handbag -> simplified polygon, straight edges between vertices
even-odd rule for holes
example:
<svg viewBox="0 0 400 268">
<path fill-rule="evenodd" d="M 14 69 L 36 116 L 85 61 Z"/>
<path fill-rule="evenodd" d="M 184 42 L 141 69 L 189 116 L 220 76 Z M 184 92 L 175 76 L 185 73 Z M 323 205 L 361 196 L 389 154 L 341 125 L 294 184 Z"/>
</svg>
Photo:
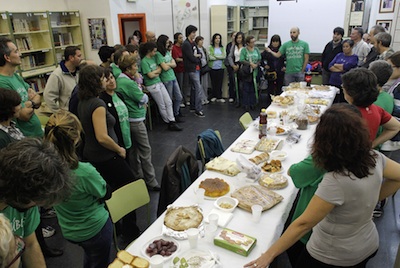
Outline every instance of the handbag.
<svg viewBox="0 0 400 268">
<path fill-rule="evenodd" d="M 266 75 L 266 79 L 269 81 L 273 81 L 277 80 L 277 73 L 276 71 L 268 72 L 267 70 Z"/>
<path fill-rule="evenodd" d="M 211 71 L 211 69 L 208 65 L 204 65 L 206 66 L 201 67 L 200 72 L 201 76 L 202 75 L 206 74 Z"/>
<path fill-rule="evenodd" d="M 268 88 L 268 80 L 263 78 L 260 80 L 259 86 L 259 90 L 267 90 Z"/>
<path fill-rule="evenodd" d="M 249 82 L 251 82 L 253 78 L 252 69 L 250 65 L 251 64 L 246 64 L 241 64 L 238 71 L 238 75 L 242 81 Z"/>
</svg>

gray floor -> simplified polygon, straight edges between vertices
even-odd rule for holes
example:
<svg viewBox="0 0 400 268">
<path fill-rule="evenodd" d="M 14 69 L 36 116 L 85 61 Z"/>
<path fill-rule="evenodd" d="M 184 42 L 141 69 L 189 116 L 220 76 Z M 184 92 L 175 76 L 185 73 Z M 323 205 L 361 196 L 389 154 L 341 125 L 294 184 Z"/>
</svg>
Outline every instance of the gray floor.
<svg viewBox="0 0 400 268">
<path fill-rule="evenodd" d="M 183 109 L 185 123 L 179 124 L 185 129 L 181 132 L 171 132 L 166 129 L 166 125 L 161 122 L 161 119 L 155 117 L 153 122 L 154 126 L 153 130 L 148 132 L 153 151 L 152 153 L 153 161 L 156 170 L 157 180 L 161 179 L 163 167 L 168 157 L 180 144 L 195 152 L 197 134 L 208 128 L 216 129 L 220 130 L 224 146 L 227 147 L 243 132 L 237 120 L 245 111 L 241 108 L 235 108 L 233 104 L 211 103 L 204 107 L 205 118 L 196 118 L 193 113 L 189 113 L 188 108 Z M 400 232 L 395 223 L 395 216 L 399 221 L 399 212 L 395 215 L 393 211 L 393 203 L 391 197 L 385 209 L 384 215 L 380 218 L 375 220 L 380 236 L 380 247 L 376 257 L 369 262 L 367 267 L 372 268 L 389 268 L 393 267 L 400 241 Z M 56 236 L 46 239 L 49 245 L 55 247 L 64 249 L 64 255 L 56 258 L 46 258 L 46 263 L 49 268 L 73 268 L 82 267 L 83 259 L 83 252 L 79 246 L 71 244 L 62 238 L 60 230 L 55 219 L 45 220 L 54 226 L 57 230 Z M 151 191 L 151 221 L 155 220 L 158 201 L 158 193 Z M 281 255 L 276 261 L 275 267 L 290 268 L 286 255 Z M 145 218 L 138 216 L 138 224 L 143 231 L 147 226 Z M 394 198 L 396 205 L 400 207 L 400 194 Z M 259 109 L 257 107 L 257 111 L 249 111 L 256 118 Z M 261 100 L 265 107 L 267 104 L 265 96 Z M 139 214 L 145 215 L 145 211 L 139 208 Z M 400 155 L 396 155 L 396 159 L 400 162 Z M 112 252 L 112 258 L 115 258 L 115 252 Z"/>
</svg>

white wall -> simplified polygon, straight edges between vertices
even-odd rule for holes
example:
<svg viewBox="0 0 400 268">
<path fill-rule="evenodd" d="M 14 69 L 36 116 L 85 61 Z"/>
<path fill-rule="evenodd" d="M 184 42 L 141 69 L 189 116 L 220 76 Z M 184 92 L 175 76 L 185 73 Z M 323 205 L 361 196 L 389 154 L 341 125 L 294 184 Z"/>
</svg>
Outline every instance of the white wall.
<svg viewBox="0 0 400 268">
<path fill-rule="evenodd" d="M 281 35 L 282 42 L 290 40 L 290 28 L 296 26 L 300 28 L 300 39 L 309 43 L 311 53 L 322 53 L 325 46 L 328 41 L 332 40 L 333 29 L 338 26 L 343 27 L 345 11 L 346 0 L 300 0 L 298 1 L 285 1 L 281 2 L 273 1 L 269 1 L 269 23 L 268 36 L 270 37 L 275 34 Z"/>
<path fill-rule="evenodd" d="M 24 0 L 14 0 L 8 1 L 2 0 L 0 6 L 0 10 L 3 11 L 24 12 L 31 11 L 48 11 L 46 10 L 55 11 L 63 11 L 67 10 L 66 0 L 45 0 L 29 1 L 28 5 L 28 1 Z"/>
</svg>

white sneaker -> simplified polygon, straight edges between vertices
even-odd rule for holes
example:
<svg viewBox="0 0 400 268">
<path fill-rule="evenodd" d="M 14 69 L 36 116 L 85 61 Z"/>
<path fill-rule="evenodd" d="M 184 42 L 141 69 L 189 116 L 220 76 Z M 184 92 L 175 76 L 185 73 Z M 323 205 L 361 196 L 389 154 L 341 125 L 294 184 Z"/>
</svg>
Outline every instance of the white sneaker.
<svg viewBox="0 0 400 268">
<path fill-rule="evenodd" d="M 226 102 L 225 99 L 220 98 L 222 99 L 217 99 L 217 102 L 224 103 Z"/>
<path fill-rule="evenodd" d="M 189 106 L 190 105 L 190 101 L 187 101 L 186 104 L 186 106 Z"/>
<path fill-rule="evenodd" d="M 214 102 L 218 99 L 216 98 L 215 97 L 211 99 L 211 102 Z"/>
<path fill-rule="evenodd" d="M 181 108 L 185 108 L 187 106 L 183 103 L 181 103 L 180 106 Z"/>
<path fill-rule="evenodd" d="M 202 103 L 202 105 L 206 105 L 210 103 L 209 102 L 208 100 L 203 100 Z"/>
<path fill-rule="evenodd" d="M 233 103 L 234 101 L 234 99 L 233 98 L 229 98 L 229 103 Z"/>
</svg>

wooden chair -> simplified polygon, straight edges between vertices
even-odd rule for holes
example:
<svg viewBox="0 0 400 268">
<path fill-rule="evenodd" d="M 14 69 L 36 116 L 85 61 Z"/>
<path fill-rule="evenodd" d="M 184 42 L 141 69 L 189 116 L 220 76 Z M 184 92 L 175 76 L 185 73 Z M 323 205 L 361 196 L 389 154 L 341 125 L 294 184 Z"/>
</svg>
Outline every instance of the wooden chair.
<svg viewBox="0 0 400 268">
<path fill-rule="evenodd" d="M 126 215 L 140 207 L 141 207 L 147 204 L 147 212 L 148 222 L 150 225 L 150 214 L 149 207 L 150 197 L 145 183 L 143 179 L 138 180 L 130 183 L 114 191 L 110 199 L 106 200 L 106 204 L 110 214 L 110 216 L 114 226 L 114 244 L 117 251 L 119 251 L 117 236 L 116 232 L 115 223 L 117 222 Z"/>
<path fill-rule="evenodd" d="M 251 113 L 247 112 L 245 113 L 239 118 L 239 122 L 241 126 L 244 129 L 242 130 L 246 130 L 253 121 L 253 119 L 250 114 Z"/>
<path fill-rule="evenodd" d="M 206 155 L 204 147 L 203 141 L 200 137 L 198 140 L 198 144 L 199 152 L 201 157 L 202 165 L 202 171 L 204 171 L 206 162 Z M 218 130 L 214 130 L 215 133 L 219 139 L 222 144 L 222 140 L 220 132 Z"/>
</svg>

